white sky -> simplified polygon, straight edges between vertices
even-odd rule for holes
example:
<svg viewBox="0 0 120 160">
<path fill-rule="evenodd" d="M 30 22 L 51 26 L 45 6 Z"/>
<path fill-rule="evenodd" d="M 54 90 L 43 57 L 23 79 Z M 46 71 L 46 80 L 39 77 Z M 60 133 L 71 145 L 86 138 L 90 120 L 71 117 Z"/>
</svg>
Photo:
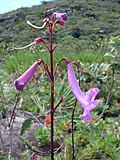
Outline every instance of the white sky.
<svg viewBox="0 0 120 160">
<path fill-rule="evenodd" d="M 34 5 L 38 5 L 42 2 L 40 1 L 44 1 L 42 0 L 0 0 L 0 14 L 3 13 L 9 12 L 10 11 L 15 10 L 22 7 L 30 7 Z M 51 1 L 49 0 L 44 0 L 46 1 Z"/>
</svg>

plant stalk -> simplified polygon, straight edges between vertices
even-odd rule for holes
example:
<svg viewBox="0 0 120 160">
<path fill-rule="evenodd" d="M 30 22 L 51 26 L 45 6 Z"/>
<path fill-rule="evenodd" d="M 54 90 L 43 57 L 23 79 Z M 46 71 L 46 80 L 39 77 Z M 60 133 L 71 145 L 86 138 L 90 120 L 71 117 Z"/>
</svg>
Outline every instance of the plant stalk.
<svg viewBox="0 0 120 160">
<path fill-rule="evenodd" d="M 51 80 L 50 84 L 51 86 L 51 93 L 50 97 L 51 95 L 50 99 L 51 113 L 51 140 L 50 144 L 51 154 L 51 160 L 54 160 L 54 81 L 53 66 L 53 55 L 52 40 L 52 25 L 54 24 L 50 23 L 49 27 L 50 31 L 50 66 L 51 76 Z"/>
<path fill-rule="evenodd" d="M 77 103 L 77 99 L 76 98 L 72 111 L 71 123 L 72 123 L 71 129 L 72 143 L 72 160 L 75 160 L 75 150 L 74 137 L 74 116 Z M 80 84 L 80 75 L 79 66 L 78 65 L 80 64 L 76 64 L 77 68 L 77 72 L 79 81 L 79 86 Z"/>
<path fill-rule="evenodd" d="M 75 155 L 74 142 L 74 118 L 75 108 L 77 103 L 77 99 L 76 98 L 72 111 L 72 117 L 71 121 L 72 125 L 71 127 L 72 141 L 72 160 L 75 160 Z"/>
</svg>

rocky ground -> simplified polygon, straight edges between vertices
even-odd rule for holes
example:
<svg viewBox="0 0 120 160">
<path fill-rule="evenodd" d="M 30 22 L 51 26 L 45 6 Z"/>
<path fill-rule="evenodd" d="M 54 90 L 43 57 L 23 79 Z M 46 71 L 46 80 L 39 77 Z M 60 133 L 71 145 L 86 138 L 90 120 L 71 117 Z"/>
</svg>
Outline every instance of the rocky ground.
<svg viewBox="0 0 120 160">
<path fill-rule="evenodd" d="M 18 111 L 14 119 L 13 126 L 11 122 L 11 127 L 8 126 L 8 118 L 10 122 L 11 116 L 11 112 L 8 112 L 8 117 L 2 117 L 1 115 L 0 122 L 0 155 L 4 155 L 12 157 L 18 157 L 22 154 L 24 153 L 25 154 L 27 150 L 24 142 L 28 139 L 33 145 L 37 145 L 37 142 L 34 135 L 34 131 L 39 127 L 43 127 L 43 124 L 39 122 L 39 123 L 34 120 L 38 118 L 36 118 L 31 114 L 20 111 Z M 25 120 L 31 118 L 32 120 L 32 124 L 30 130 L 25 133 L 25 134 L 21 136 L 20 134 L 22 125 Z M 41 120 L 42 122 L 42 119 Z"/>
</svg>

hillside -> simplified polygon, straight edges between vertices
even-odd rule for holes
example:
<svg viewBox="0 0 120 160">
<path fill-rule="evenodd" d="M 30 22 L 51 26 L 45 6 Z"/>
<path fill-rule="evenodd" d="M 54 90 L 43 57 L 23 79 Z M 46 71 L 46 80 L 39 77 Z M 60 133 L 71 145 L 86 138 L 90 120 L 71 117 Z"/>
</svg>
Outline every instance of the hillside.
<svg viewBox="0 0 120 160">
<path fill-rule="evenodd" d="M 55 1 L 47 2 L 43 1 L 41 5 L 30 7 L 32 8 L 23 8 L 4 14 L 0 14 L 0 46 L 6 44 L 11 43 L 16 46 L 23 46 L 32 42 L 35 38 L 41 36 L 48 40 L 49 35 L 47 29 L 40 31 L 39 32 L 29 26 L 26 22 L 28 20 L 34 24 L 40 26 L 42 25 L 42 21 L 45 17 L 49 18 L 52 13 L 57 11 L 60 12 L 67 12 L 69 18 L 66 26 L 62 28 L 58 26 L 54 40 L 56 44 L 59 38 L 60 45 L 62 42 L 63 50 L 66 45 L 74 47 L 78 49 L 81 48 L 86 49 L 90 45 L 94 44 L 100 39 L 112 36 L 116 36 L 120 35 L 120 0 L 53 0 Z M 74 41 L 74 46 L 72 45 Z"/>
</svg>

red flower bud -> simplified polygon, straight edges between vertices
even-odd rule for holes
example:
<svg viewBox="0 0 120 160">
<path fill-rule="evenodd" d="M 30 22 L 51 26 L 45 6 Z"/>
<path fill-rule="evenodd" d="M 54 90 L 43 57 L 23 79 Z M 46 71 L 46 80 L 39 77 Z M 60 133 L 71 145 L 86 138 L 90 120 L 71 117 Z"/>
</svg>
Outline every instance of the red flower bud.
<svg viewBox="0 0 120 160">
<path fill-rule="evenodd" d="M 34 43 L 36 44 L 40 44 L 38 43 L 43 42 L 43 39 L 41 38 L 36 38 L 35 40 L 34 38 Z"/>
<path fill-rule="evenodd" d="M 59 24 L 63 26 L 64 25 L 64 21 L 59 19 L 57 22 Z"/>
<path fill-rule="evenodd" d="M 69 122 L 65 122 L 64 125 L 64 126 L 69 127 L 70 125 L 70 123 Z"/>
<path fill-rule="evenodd" d="M 46 125 L 50 123 L 51 123 L 51 119 L 52 118 L 48 117 L 44 120 L 44 122 Z"/>
</svg>

